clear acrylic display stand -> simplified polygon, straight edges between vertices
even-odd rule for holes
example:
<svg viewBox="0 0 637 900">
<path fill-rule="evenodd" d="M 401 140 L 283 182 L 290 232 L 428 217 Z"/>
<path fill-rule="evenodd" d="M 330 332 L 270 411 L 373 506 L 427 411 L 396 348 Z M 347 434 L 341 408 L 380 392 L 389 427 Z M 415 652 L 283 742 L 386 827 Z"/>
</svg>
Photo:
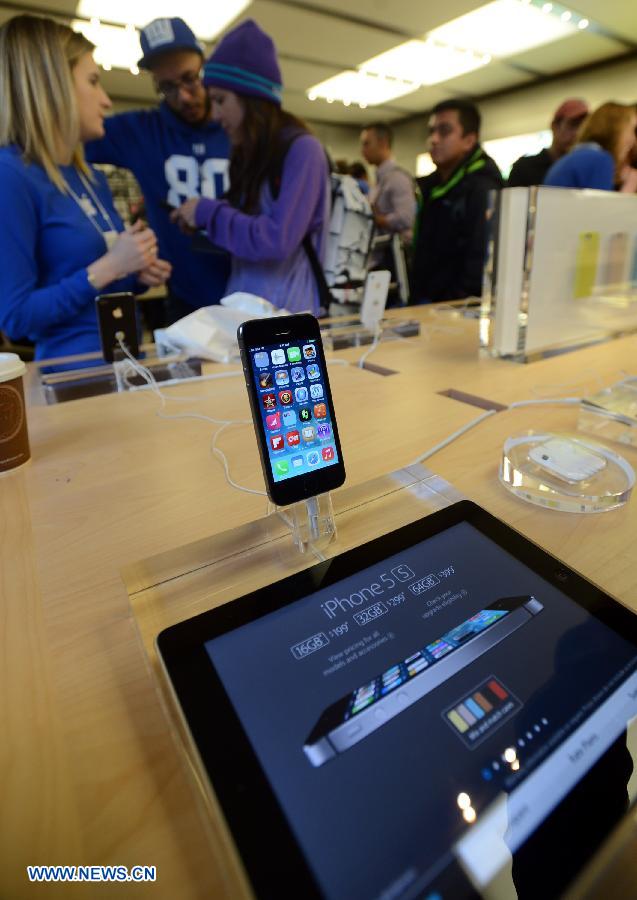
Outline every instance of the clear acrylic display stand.
<svg viewBox="0 0 637 900">
<path fill-rule="evenodd" d="M 315 499 L 319 506 L 301 504 L 281 509 L 269 505 L 267 515 L 234 528 L 133 564 L 122 573 L 147 651 L 154 656 L 154 638 L 163 628 L 280 579 L 314 564 L 319 559 L 329 558 L 388 533 L 463 498 L 454 487 L 420 463 L 351 487 L 345 487 Z M 305 552 L 301 552 L 290 534 L 299 536 Z"/>
<path fill-rule="evenodd" d="M 376 339 L 382 341 L 395 340 L 420 335 L 421 327 L 419 320 L 409 318 L 401 319 L 382 319 L 376 331 L 371 330 L 363 325 L 359 316 L 343 316 L 341 321 L 337 318 L 330 322 L 321 324 L 321 332 L 325 348 L 333 351 L 355 347 L 369 345 Z"/>
<path fill-rule="evenodd" d="M 168 726 L 183 754 L 184 771 L 190 779 L 201 829 L 207 836 L 209 853 L 216 854 L 223 838 L 219 825 L 217 802 L 201 769 L 197 752 L 192 744 L 163 673 L 156 651 L 155 639 L 163 629 L 225 603 L 386 534 L 462 499 L 462 495 L 446 481 L 419 463 L 357 485 L 342 488 L 292 508 L 278 509 L 270 506 L 268 515 L 193 543 L 140 561 L 126 568 L 122 574 L 129 595 L 132 618 L 151 670 L 157 677 L 155 681 Z M 323 548 L 311 541 L 303 542 L 308 551 L 301 553 L 290 537 L 291 527 L 282 517 L 299 516 L 298 533 L 302 538 L 306 527 Z M 323 546 L 323 523 L 330 521 L 329 512 L 335 528 L 327 546 Z M 223 857 L 223 865 L 230 865 L 232 858 L 230 850 Z"/>
<path fill-rule="evenodd" d="M 183 354 L 179 354 L 172 357 L 165 356 L 145 358 L 139 361 L 141 365 L 148 369 L 152 372 L 156 382 L 164 385 L 197 377 L 201 375 L 201 364 L 197 361 L 190 360 Z M 114 361 L 112 366 L 117 392 L 136 390 L 141 387 L 145 387 L 149 384 L 128 358 L 122 355 L 122 357 Z"/>
<path fill-rule="evenodd" d="M 128 390 L 134 390 L 146 385 L 145 380 L 127 362 L 127 367 L 106 363 L 100 353 L 89 353 L 36 362 L 38 393 L 48 405 Z M 164 385 L 202 376 L 202 361 L 180 352 L 167 357 L 155 355 L 155 345 L 142 345 L 140 350 L 147 353 L 139 362 L 151 370 L 156 381 Z"/>
<path fill-rule="evenodd" d="M 564 512 L 585 513 L 605 512 L 623 506 L 630 498 L 635 481 L 635 474 L 631 465 L 622 457 L 607 447 L 577 435 L 537 433 L 509 437 L 504 443 L 499 475 L 500 483 L 518 498 L 532 504 Z M 598 470 L 586 477 L 567 478 L 563 475 L 557 475 L 536 461 L 542 454 L 532 452 L 553 439 L 559 439 L 584 461 L 583 465 L 588 465 L 592 461 Z"/>
<path fill-rule="evenodd" d="M 631 446 L 637 446 L 637 378 L 632 377 L 623 380 L 581 401 L 578 423 L 578 429 L 597 437 Z"/>
<path fill-rule="evenodd" d="M 637 269 L 634 251 L 636 236 L 637 196 L 608 191 L 588 191 L 540 186 L 528 188 L 517 187 L 498 192 L 488 212 L 490 234 L 484 284 L 480 334 L 482 346 L 492 355 L 507 357 L 519 361 L 529 361 L 637 330 Z"/>
<path fill-rule="evenodd" d="M 280 507 L 270 504 L 268 508 L 270 512 L 274 512 L 287 526 L 291 533 L 293 544 L 301 554 L 312 551 L 316 554 L 321 552 L 335 539 L 337 534 L 331 494 L 327 492 L 285 507 Z"/>
</svg>

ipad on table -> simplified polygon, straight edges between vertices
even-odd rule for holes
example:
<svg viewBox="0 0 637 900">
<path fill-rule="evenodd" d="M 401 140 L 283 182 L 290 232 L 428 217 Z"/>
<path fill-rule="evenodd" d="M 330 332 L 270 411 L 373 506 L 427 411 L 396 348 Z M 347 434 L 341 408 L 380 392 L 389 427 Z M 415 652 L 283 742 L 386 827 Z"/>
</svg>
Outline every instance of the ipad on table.
<svg viewBox="0 0 637 900">
<path fill-rule="evenodd" d="M 162 663 L 257 896 L 381 900 L 474 897 L 484 892 L 496 876 L 507 878 L 519 898 L 559 897 L 633 803 L 631 720 L 637 715 L 637 618 L 601 590 L 474 504 L 465 500 L 353 550 L 168 629 L 156 638 Z"/>
</svg>

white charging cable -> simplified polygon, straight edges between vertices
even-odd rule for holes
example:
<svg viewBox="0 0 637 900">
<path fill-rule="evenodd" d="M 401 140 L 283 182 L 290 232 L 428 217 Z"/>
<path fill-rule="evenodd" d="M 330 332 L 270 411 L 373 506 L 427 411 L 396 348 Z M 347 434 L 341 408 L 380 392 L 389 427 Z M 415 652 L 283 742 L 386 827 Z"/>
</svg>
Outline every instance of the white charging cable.
<svg viewBox="0 0 637 900">
<path fill-rule="evenodd" d="M 213 456 L 217 458 L 221 463 L 227 483 L 232 487 L 240 491 L 260 496 L 266 496 L 266 492 L 250 488 L 239 484 L 233 480 L 230 474 L 229 465 L 226 455 L 217 445 L 218 438 L 229 427 L 235 425 L 252 425 L 252 420 L 226 420 L 218 419 L 199 413 L 193 412 L 168 414 L 163 411 L 166 406 L 167 398 L 160 389 L 152 372 L 144 366 L 133 356 L 120 338 L 118 338 L 119 346 L 134 371 L 141 376 L 160 401 L 162 409 L 156 410 L 156 415 L 163 419 L 196 419 L 220 426 L 212 437 L 210 449 Z M 215 377 L 224 377 L 230 373 L 218 373 Z"/>
<path fill-rule="evenodd" d="M 185 419 L 190 418 L 202 420 L 220 426 L 213 436 L 211 443 L 211 453 L 221 462 L 226 480 L 231 487 L 244 492 L 261 496 L 267 496 L 265 492 L 239 485 L 231 477 L 227 457 L 217 445 L 217 440 L 226 429 L 234 425 L 252 425 L 252 420 L 221 420 L 196 412 L 169 414 L 157 409 L 156 416 L 166 419 Z M 486 411 L 417 457 L 410 465 L 420 464 L 452 443 L 460 437 L 497 412 L 494 408 Z M 166 397 L 159 388 L 152 372 L 135 358 L 124 344 L 121 338 L 118 339 L 119 346 L 134 370 L 143 378 L 147 385 L 159 399 L 164 410 L 166 404 Z M 530 399 L 514 402 L 508 405 L 504 411 L 527 406 L 554 405 L 575 405 L 580 403 L 582 398 L 568 397 L 566 398 L 550 398 Z M 376 340 L 359 361 L 358 365 L 362 368 L 366 357 L 372 352 L 381 336 L 378 328 Z M 230 373 L 220 373 L 215 377 L 224 377 Z M 341 362 L 339 359 L 330 362 Z"/>
<path fill-rule="evenodd" d="M 410 465 L 414 465 L 423 462 L 450 444 L 486 419 L 494 415 L 499 410 L 491 409 L 483 413 L 475 419 L 466 424 L 443 440 L 416 458 Z M 570 398 L 556 398 L 534 399 L 513 402 L 506 407 L 502 412 L 513 409 L 529 406 L 552 405 L 575 405 L 580 403 L 582 398 L 568 397 Z"/>
<path fill-rule="evenodd" d="M 436 453 L 443 449 L 487 418 L 497 413 L 495 409 L 490 409 L 483 413 L 475 419 L 465 425 L 431 448 L 426 451 L 414 460 L 408 465 L 413 465 L 421 463 L 428 459 Z"/>
<path fill-rule="evenodd" d="M 375 328 L 373 340 L 369 348 L 363 353 L 358 362 L 358 367 L 362 369 L 364 366 L 367 359 L 378 346 L 381 339 L 381 327 L 378 323 Z"/>
</svg>

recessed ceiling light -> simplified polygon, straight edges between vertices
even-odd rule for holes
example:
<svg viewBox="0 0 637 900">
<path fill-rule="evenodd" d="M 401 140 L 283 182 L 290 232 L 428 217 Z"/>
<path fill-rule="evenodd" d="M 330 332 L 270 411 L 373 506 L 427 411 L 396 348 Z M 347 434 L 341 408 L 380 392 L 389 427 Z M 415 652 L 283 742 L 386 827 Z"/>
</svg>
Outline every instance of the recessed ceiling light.
<svg viewBox="0 0 637 900">
<path fill-rule="evenodd" d="M 575 26 L 557 16 L 541 11 L 552 4 L 545 3 L 543 8 L 515 0 L 493 0 L 493 1 L 430 32 L 428 36 L 451 46 L 468 48 L 474 51 L 504 58 L 576 33 Z"/>
<path fill-rule="evenodd" d="M 493 58 L 505 58 L 574 34 L 590 25 L 587 19 L 582 19 L 576 26 L 569 11 L 550 2 L 536 5 L 532 0 L 493 0 L 487 4 L 428 33 L 423 40 L 410 40 L 360 64 L 357 71 L 344 72 L 310 88 L 307 97 L 351 103 L 378 105 L 412 92 L 424 85 L 428 86 L 445 82 L 489 64 Z"/>
<path fill-rule="evenodd" d="M 307 93 L 331 103 L 335 101 L 369 105 L 378 105 L 415 90 L 419 85 L 409 84 L 361 71 L 348 70 L 311 87 Z"/>
<path fill-rule="evenodd" d="M 78 20 L 72 21 L 71 26 L 74 30 L 82 33 L 95 45 L 96 49 L 94 55 L 95 60 L 99 65 L 109 69 L 114 67 L 131 71 L 137 68 L 137 63 L 141 55 L 138 36 L 135 31 L 117 26 L 105 25 L 93 19 L 89 22 Z"/>
<path fill-rule="evenodd" d="M 113 23 L 130 24 L 140 28 L 157 18 L 169 18 L 178 13 L 188 24 L 197 36 L 204 40 L 213 38 L 223 31 L 249 4 L 251 0 L 226 0 L 222 3 L 203 3 L 198 0 L 181 0 L 177 5 L 171 0 L 98 0 L 79 0 L 76 11 L 78 15 L 88 18 L 97 17 L 104 18 Z"/>
<path fill-rule="evenodd" d="M 395 78 L 411 84 L 409 91 L 420 85 L 431 85 L 445 81 L 481 67 L 490 61 L 483 56 L 463 47 L 449 46 L 438 40 L 423 41 L 413 40 L 400 45 L 361 64 L 360 70 L 380 75 L 386 78 Z"/>
</svg>

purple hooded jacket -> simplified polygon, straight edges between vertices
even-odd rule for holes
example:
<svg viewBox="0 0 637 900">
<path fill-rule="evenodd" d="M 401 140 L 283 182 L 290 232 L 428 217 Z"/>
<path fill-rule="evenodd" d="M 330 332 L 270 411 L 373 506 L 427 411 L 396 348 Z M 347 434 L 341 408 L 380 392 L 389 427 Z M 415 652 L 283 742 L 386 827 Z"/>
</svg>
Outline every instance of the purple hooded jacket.
<svg viewBox="0 0 637 900">
<path fill-rule="evenodd" d="M 329 173 L 325 153 L 319 141 L 310 134 L 303 134 L 292 142 L 284 159 L 279 196 L 273 200 L 269 184 L 265 181 L 261 190 L 260 213 L 252 215 L 241 212 L 224 200 L 201 199 L 196 209 L 196 225 L 205 229 L 211 242 L 232 253 L 232 270 L 225 292 L 245 291 L 265 298 L 276 306 L 293 312 L 308 311 L 317 314 L 319 307 L 319 292 L 302 242 L 306 234 L 310 234 L 319 259 L 323 258 L 329 221 L 330 201 Z"/>
</svg>

